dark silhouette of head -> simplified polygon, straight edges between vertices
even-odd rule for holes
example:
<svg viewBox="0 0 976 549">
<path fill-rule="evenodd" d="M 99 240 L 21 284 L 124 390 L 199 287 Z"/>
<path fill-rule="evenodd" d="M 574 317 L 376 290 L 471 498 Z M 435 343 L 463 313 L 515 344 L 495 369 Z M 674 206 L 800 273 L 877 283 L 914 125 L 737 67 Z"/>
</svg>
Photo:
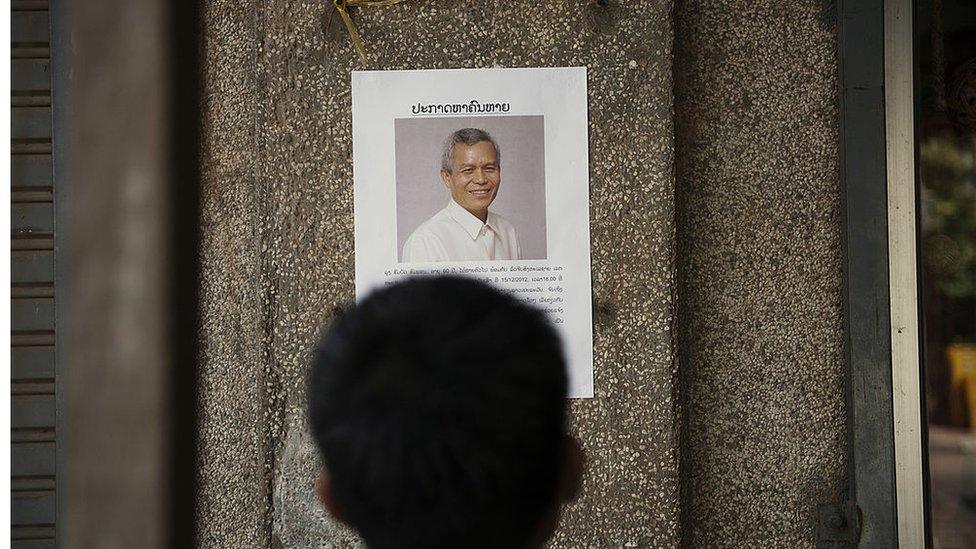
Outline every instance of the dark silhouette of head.
<svg viewBox="0 0 976 549">
<path fill-rule="evenodd" d="M 542 312 L 482 283 L 449 276 L 407 280 L 374 293 L 346 313 L 339 314 L 322 339 L 311 366 L 308 401 L 312 431 L 324 462 L 316 487 L 329 513 L 356 529 L 371 549 L 455 548 L 519 548 L 541 546 L 555 528 L 561 503 L 575 497 L 582 471 L 582 454 L 576 441 L 565 434 L 567 374 L 560 340 Z"/>
</svg>

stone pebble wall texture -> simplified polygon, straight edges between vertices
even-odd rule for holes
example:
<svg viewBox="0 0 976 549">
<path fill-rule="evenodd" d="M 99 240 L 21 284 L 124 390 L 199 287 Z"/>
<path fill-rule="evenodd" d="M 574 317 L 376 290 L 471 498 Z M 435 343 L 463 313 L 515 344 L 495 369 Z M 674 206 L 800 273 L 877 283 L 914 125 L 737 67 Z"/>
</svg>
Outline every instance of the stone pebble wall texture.
<svg viewBox="0 0 976 549">
<path fill-rule="evenodd" d="M 203 180 L 203 310 L 200 433 L 201 488 L 199 506 L 201 547 L 359 547 L 360 543 L 350 531 L 332 523 L 313 500 L 312 481 L 318 461 L 302 415 L 305 367 L 311 347 L 334 308 L 354 301 L 350 72 L 360 64 L 330 1 L 210 0 L 204 7 L 205 61 Z M 587 66 L 589 71 L 591 218 L 596 398 L 571 402 L 571 427 L 589 454 L 589 468 L 580 500 L 567 509 L 552 546 L 573 548 L 675 547 L 679 537 L 678 421 L 673 327 L 674 209 L 672 126 L 672 6 L 670 0 L 617 2 L 604 9 L 586 1 L 508 2 L 500 0 L 408 0 L 400 5 L 354 11 L 372 69 Z"/>
<path fill-rule="evenodd" d="M 685 399 L 682 435 L 682 545 L 689 547 L 814 547 L 816 505 L 843 500 L 846 485 L 845 422 L 842 309 L 842 256 L 835 3 L 826 1 L 734 0 L 687 0 L 676 8 L 675 79 L 676 186 L 678 206 L 679 352 Z"/>
<path fill-rule="evenodd" d="M 267 503 L 268 472 L 265 445 L 267 417 L 266 404 L 265 327 L 260 255 L 262 223 L 258 213 L 262 191 L 256 176 L 255 119 L 257 113 L 255 63 L 259 40 L 253 32 L 252 14 L 248 6 L 232 1 L 220 0 L 206 4 L 207 27 L 203 66 L 203 101 L 201 227 L 200 275 L 201 353 L 199 382 L 199 538 L 201 547 L 267 547 L 268 516 Z"/>
</svg>

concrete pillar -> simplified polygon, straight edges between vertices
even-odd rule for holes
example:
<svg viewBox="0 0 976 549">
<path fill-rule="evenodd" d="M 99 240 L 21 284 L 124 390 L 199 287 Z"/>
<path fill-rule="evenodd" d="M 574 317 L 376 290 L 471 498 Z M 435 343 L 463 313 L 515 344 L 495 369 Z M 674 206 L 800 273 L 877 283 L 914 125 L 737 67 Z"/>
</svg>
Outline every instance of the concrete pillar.
<svg viewBox="0 0 976 549">
<path fill-rule="evenodd" d="M 372 69 L 586 65 L 589 69 L 591 215 L 596 399 L 572 401 L 572 426 L 591 456 L 582 499 L 567 510 L 554 542 L 555 547 L 813 546 L 815 505 L 840 499 L 845 483 L 837 101 L 833 3 L 724 0 L 680 3 L 673 13 L 670 1 L 623 3 L 544 3 L 469 1 L 404 4 L 355 12 Z M 357 546 L 355 535 L 327 520 L 310 493 L 317 459 L 302 416 L 303 377 L 309 350 L 334 307 L 353 300 L 352 194 L 349 74 L 360 63 L 329 2 L 271 2 L 214 0 L 205 7 L 204 288 L 203 366 L 201 380 L 201 538 L 203 546 L 305 547 L 323 540 L 337 547 Z"/>
<path fill-rule="evenodd" d="M 305 547 L 323 541 L 345 548 L 359 544 L 351 533 L 330 523 L 314 501 L 310 488 L 317 461 L 302 415 L 303 379 L 309 350 L 334 307 L 353 300 L 353 233 L 349 72 L 360 64 L 330 2 L 238 1 L 215 0 L 205 7 L 205 97 L 203 237 L 203 365 L 201 379 L 201 539 L 203 547 Z M 372 69 L 474 67 L 589 66 L 592 255 L 595 304 L 596 398 L 572 402 L 572 427 L 582 440 L 591 459 L 581 501 L 567 510 L 554 544 L 559 547 L 674 546 L 679 535 L 676 376 L 672 327 L 674 235 L 671 111 L 671 1 L 662 0 L 620 4 L 472 1 L 408 3 L 354 12 Z"/>
<path fill-rule="evenodd" d="M 676 179 L 678 211 L 678 284 L 679 361 L 684 387 L 682 443 L 682 542 L 687 547 L 814 547 L 816 505 L 840 501 L 846 488 L 845 421 L 842 310 L 842 231 L 838 176 L 839 144 L 835 3 L 734 0 L 705 0 L 680 2 L 676 12 L 675 71 Z"/>
</svg>

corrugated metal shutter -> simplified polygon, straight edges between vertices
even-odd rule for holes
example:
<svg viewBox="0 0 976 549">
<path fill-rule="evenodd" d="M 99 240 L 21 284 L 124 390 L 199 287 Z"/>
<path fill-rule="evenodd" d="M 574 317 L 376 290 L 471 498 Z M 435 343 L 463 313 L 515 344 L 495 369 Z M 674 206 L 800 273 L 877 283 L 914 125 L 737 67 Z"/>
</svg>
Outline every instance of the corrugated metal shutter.
<svg viewBox="0 0 976 549">
<path fill-rule="evenodd" d="M 12 485 L 11 504 L 12 548 L 17 549 L 54 548 L 56 514 L 54 306 L 54 218 L 52 152 L 50 20 L 47 0 L 13 0 L 11 19 L 11 104 L 11 215 L 12 231 L 11 254 L 11 342 L 12 432 L 11 463 Z"/>
</svg>

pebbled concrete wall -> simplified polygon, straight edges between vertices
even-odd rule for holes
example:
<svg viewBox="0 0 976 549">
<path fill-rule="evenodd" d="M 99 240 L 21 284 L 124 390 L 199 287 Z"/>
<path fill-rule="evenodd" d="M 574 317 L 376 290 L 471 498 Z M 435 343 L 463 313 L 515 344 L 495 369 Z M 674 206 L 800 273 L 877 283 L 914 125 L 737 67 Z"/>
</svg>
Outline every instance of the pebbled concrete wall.
<svg viewBox="0 0 976 549">
<path fill-rule="evenodd" d="M 232 0 L 217 0 L 206 4 L 206 28 L 203 67 L 203 104 L 201 228 L 201 348 L 199 384 L 199 538 L 201 547 L 269 547 L 269 515 L 267 507 L 270 464 L 266 447 L 268 416 L 266 403 L 267 385 L 265 294 L 262 280 L 260 207 L 263 191 L 257 176 L 256 127 L 258 85 L 254 68 L 260 39 L 254 32 L 253 10 L 246 4 Z"/>
<path fill-rule="evenodd" d="M 202 547 L 358 547 L 354 534 L 330 522 L 312 499 L 311 481 L 318 464 L 302 415 L 303 376 L 309 349 L 333 307 L 353 300 L 353 235 L 349 71 L 359 65 L 337 16 L 330 19 L 331 1 L 212 0 L 205 5 L 205 98 L 203 292 L 200 531 Z M 587 2 L 410 1 L 355 13 L 373 69 L 520 66 L 588 66 L 590 99 L 591 213 L 596 398 L 572 402 L 572 425 L 590 456 L 582 499 L 566 511 L 554 547 L 674 547 L 679 539 L 676 377 L 673 336 L 674 238 L 671 49 L 673 39 L 670 0 L 615 2 L 603 9 Z"/>
<path fill-rule="evenodd" d="M 590 466 L 581 501 L 568 509 L 553 544 L 557 547 L 813 547 L 815 505 L 843 498 L 845 476 L 841 298 L 841 244 L 834 3 L 821 1 L 684 0 L 673 9 L 669 1 L 617 2 L 602 10 L 588 2 L 410 1 L 355 14 L 373 68 L 411 68 L 585 65 L 589 66 L 592 236 L 596 399 L 572 402 L 572 427 L 585 444 Z M 356 535 L 330 522 L 312 498 L 311 481 L 317 458 L 301 414 L 303 373 L 308 350 L 333 308 L 353 300 L 352 203 L 349 74 L 358 61 L 328 1 L 212 0 L 205 5 L 205 96 L 202 329 L 200 530 L 202 547 L 357 547 Z"/>
<path fill-rule="evenodd" d="M 682 545 L 689 547 L 814 547 L 816 505 L 842 500 L 846 481 L 842 331 L 841 210 L 838 176 L 838 93 L 834 1 L 689 0 L 678 3 L 675 47 L 676 179 L 678 211 L 679 341 L 685 420 L 682 431 Z"/>
</svg>

